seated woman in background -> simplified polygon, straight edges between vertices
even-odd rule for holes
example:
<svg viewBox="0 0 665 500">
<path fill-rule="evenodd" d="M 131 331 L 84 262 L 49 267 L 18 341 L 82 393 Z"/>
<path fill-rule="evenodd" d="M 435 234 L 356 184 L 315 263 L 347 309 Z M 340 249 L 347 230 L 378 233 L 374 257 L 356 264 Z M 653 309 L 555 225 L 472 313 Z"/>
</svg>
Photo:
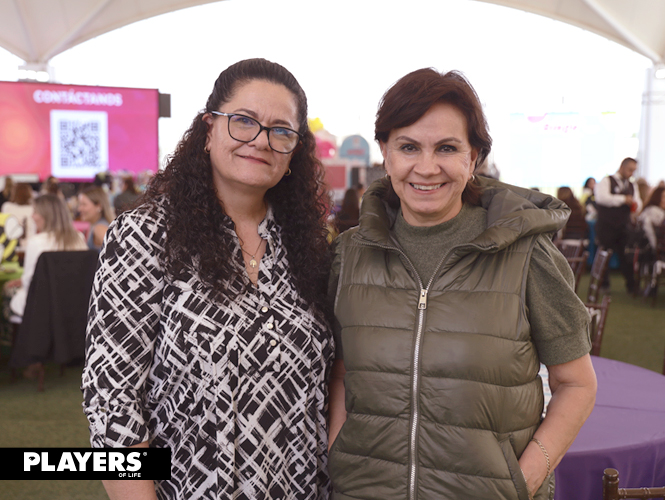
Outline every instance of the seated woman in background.
<svg viewBox="0 0 665 500">
<path fill-rule="evenodd" d="M 565 203 L 571 210 L 571 214 L 566 225 L 563 229 L 561 235 L 561 239 L 586 239 L 588 236 L 588 226 L 585 217 L 585 209 L 577 199 L 570 188 L 565 186 L 559 188 L 557 194 L 557 198 Z"/>
<path fill-rule="evenodd" d="M 115 217 L 114 213 L 110 205 L 106 192 L 100 187 L 94 185 L 83 190 L 79 196 L 78 211 L 82 221 L 89 222 L 91 226 L 88 233 L 87 243 L 89 248 L 99 251 L 100 250 L 107 230 L 110 223 Z"/>
<path fill-rule="evenodd" d="M 639 195 L 643 205 L 644 206 L 648 200 L 650 196 L 652 189 L 647 180 L 643 177 L 638 177 L 635 182 L 638 188 Z"/>
<path fill-rule="evenodd" d="M 11 300 L 10 305 L 11 312 L 19 316 L 23 316 L 29 287 L 40 255 L 45 251 L 86 250 L 87 246 L 83 235 L 74 229 L 69 211 L 66 205 L 57 195 L 46 194 L 34 199 L 34 211 L 32 218 L 37 229 L 37 234 L 28 239 L 25 253 L 24 270 L 21 278 L 8 282 L 4 287 L 9 290 L 16 287 L 16 291 Z"/>
<path fill-rule="evenodd" d="M 57 196 L 64 200 L 66 199 L 60 187 L 59 180 L 53 176 L 49 176 L 42 184 L 40 190 L 40 194 L 52 194 Z"/>
<path fill-rule="evenodd" d="M 584 218 L 588 221 L 595 221 L 597 217 L 597 211 L 594 190 L 596 183 L 595 178 L 589 177 L 585 182 L 582 195 L 580 202 L 584 206 L 586 214 Z"/>
<path fill-rule="evenodd" d="M 136 187 L 132 176 L 129 175 L 122 178 L 122 191 L 115 197 L 113 202 L 116 216 L 129 209 L 133 208 L 141 196 L 141 192 Z"/>
<path fill-rule="evenodd" d="M 359 203 L 360 203 L 357 189 L 353 188 L 350 188 L 346 190 L 340 210 L 335 217 L 335 225 L 338 233 L 341 233 L 352 227 L 358 225 L 359 211 Z"/>
<path fill-rule="evenodd" d="M 6 175 L 5 180 L 4 188 L 0 192 L 0 208 L 5 202 L 10 201 L 14 185 L 13 179 Z"/>
<path fill-rule="evenodd" d="M 641 225 L 649 242 L 649 245 L 654 252 L 657 247 L 657 241 L 656 228 L 665 222 L 665 187 L 657 187 L 651 194 L 648 199 L 644 208 L 638 217 L 638 221 Z"/>
<path fill-rule="evenodd" d="M 3 203 L 0 209 L 1 213 L 8 213 L 17 217 L 24 229 L 24 235 L 19 242 L 19 246 L 25 247 L 27 240 L 32 236 L 36 234 L 36 229 L 35 224 L 32 218 L 33 210 L 32 202 L 33 192 L 29 184 L 23 183 L 18 183 L 14 185 L 10 201 Z"/>
</svg>

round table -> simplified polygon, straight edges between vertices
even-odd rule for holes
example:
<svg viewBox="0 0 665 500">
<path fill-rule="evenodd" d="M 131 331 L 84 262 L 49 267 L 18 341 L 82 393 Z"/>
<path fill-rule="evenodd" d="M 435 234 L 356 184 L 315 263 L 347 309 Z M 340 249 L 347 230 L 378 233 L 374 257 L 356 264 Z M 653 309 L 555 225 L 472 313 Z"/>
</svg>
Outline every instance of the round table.
<svg viewBox="0 0 665 500">
<path fill-rule="evenodd" d="M 618 469 L 621 487 L 652 487 L 665 486 L 665 376 L 643 368 L 612 360 L 591 356 L 598 381 L 598 389 L 595 407 L 572 445 L 556 469 L 556 481 L 555 500 L 597 500 L 602 498 L 602 478 L 604 469 L 610 467 Z"/>
</svg>

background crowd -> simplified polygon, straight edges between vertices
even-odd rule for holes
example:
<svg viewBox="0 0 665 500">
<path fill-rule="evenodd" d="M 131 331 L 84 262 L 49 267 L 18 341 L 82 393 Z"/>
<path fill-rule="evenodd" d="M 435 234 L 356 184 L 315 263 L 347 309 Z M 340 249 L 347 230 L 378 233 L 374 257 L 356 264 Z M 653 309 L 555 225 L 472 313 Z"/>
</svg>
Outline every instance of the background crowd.
<svg viewBox="0 0 665 500">
<path fill-rule="evenodd" d="M 593 260 L 596 244 L 612 250 L 614 254 L 614 266 L 620 270 L 625 277 L 627 292 L 634 295 L 656 293 L 652 286 L 642 286 L 634 277 L 639 275 L 641 265 L 652 266 L 662 251 L 665 216 L 665 179 L 652 186 L 643 178 L 632 181 L 632 177 L 637 167 L 637 162 L 631 158 L 625 158 L 616 174 L 609 175 L 597 183 L 594 178 L 587 179 L 578 198 L 570 187 L 562 186 L 557 191 L 557 198 L 566 203 L 572 211 L 567 224 L 557 235 L 558 240 L 583 240 L 585 245 L 590 251 L 590 260 Z M 610 289 L 607 277 L 603 288 Z M 647 274 L 651 274 L 649 268 Z"/>
<path fill-rule="evenodd" d="M 60 182 L 56 177 L 50 177 L 41 183 L 15 182 L 10 175 L 4 178 L 4 186 L 0 194 L 0 212 L 14 218 L 20 226 L 21 236 L 16 247 L 3 249 L 5 261 L 17 260 L 23 267 L 21 278 L 6 281 L 3 286 L 4 301 L 3 306 L 5 319 L 9 320 L 13 316 L 22 317 L 29 287 L 40 255 L 45 251 L 93 249 L 99 251 L 109 224 L 116 216 L 134 205 L 139 198 L 148 178 L 143 175 L 138 186 L 132 175 L 113 176 L 105 173 L 97 175 L 93 182 L 87 183 Z"/>
<path fill-rule="evenodd" d="M 556 197 L 567 204 L 572 212 L 568 222 L 566 226 L 558 236 L 563 239 L 589 238 L 589 223 L 597 221 L 597 206 L 594 189 L 597 181 L 593 178 L 588 178 L 581 189 L 577 189 L 577 196 L 571 187 L 563 186 L 558 188 Z M 647 230 L 647 223 L 659 225 L 657 214 L 665 213 L 665 199 L 662 195 L 665 188 L 665 180 L 661 180 L 655 185 L 650 185 L 646 179 L 638 178 L 635 182 L 638 187 L 638 194 L 641 205 L 641 210 L 633 210 L 631 219 L 636 228 L 640 226 Z"/>
</svg>

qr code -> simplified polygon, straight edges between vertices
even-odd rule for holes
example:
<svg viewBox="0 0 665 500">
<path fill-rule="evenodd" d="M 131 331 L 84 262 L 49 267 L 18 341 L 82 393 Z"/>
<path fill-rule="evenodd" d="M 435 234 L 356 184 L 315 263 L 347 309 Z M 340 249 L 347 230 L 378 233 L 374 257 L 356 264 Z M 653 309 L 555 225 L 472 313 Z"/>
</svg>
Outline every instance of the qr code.
<svg viewBox="0 0 665 500">
<path fill-rule="evenodd" d="M 52 110 L 50 114 L 51 126 L 51 147 L 52 175 L 57 177 L 84 178 L 94 177 L 99 172 L 108 170 L 108 121 L 107 112 L 89 111 Z"/>
</svg>

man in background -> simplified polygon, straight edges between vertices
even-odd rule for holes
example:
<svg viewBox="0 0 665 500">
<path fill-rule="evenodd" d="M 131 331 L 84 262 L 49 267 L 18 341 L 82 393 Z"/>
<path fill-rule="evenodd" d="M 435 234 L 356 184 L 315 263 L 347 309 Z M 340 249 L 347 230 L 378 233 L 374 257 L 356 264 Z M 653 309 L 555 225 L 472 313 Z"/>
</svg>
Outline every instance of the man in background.
<svg viewBox="0 0 665 500">
<path fill-rule="evenodd" d="M 621 163 L 618 171 L 614 175 L 604 177 L 595 187 L 595 196 L 598 213 L 596 227 L 596 234 L 599 246 L 611 250 L 618 257 L 621 271 L 625 279 L 627 291 L 631 293 L 635 293 L 635 282 L 632 263 L 627 257 L 625 251 L 632 230 L 631 213 L 636 213 L 641 210 L 642 202 L 638 194 L 638 187 L 630 180 L 637 168 L 637 161 L 632 158 L 625 158 Z M 609 279 L 606 275 L 603 287 L 609 287 Z"/>
</svg>

